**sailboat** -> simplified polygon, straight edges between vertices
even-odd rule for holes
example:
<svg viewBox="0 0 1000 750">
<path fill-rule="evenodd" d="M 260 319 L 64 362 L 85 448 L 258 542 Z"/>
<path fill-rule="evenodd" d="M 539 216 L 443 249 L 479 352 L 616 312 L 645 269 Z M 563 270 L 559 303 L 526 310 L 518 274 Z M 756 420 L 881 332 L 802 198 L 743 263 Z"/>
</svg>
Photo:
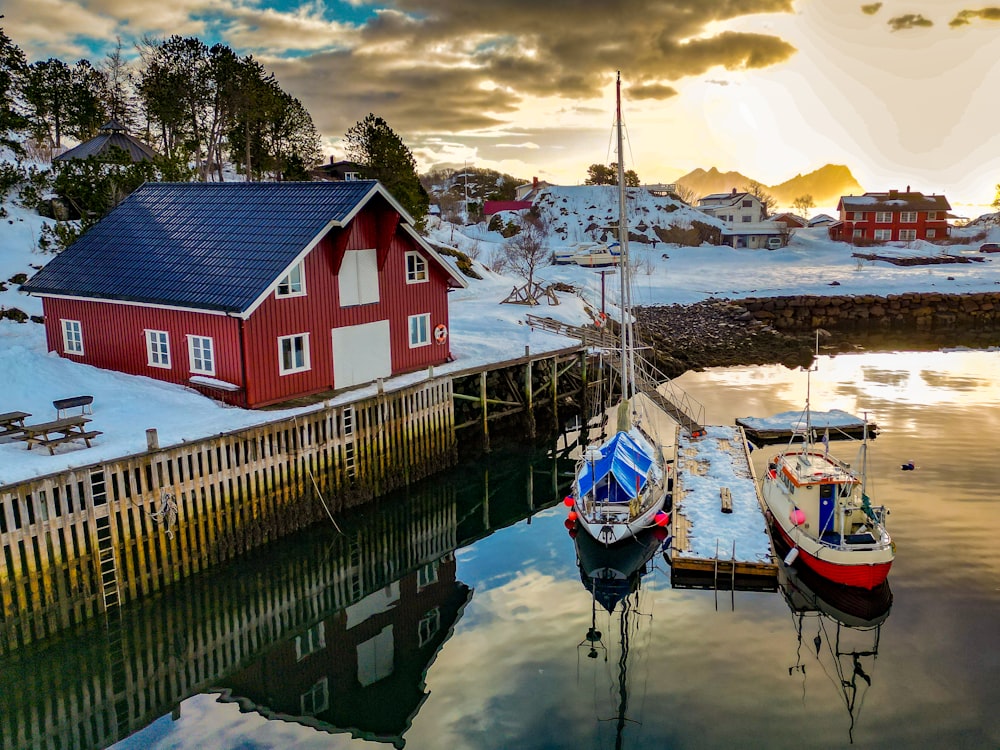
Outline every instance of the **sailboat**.
<svg viewBox="0 0 1000 750">
<path fill-rule="evenodd" d="M 630 538 L 642 529 L 666 524 L 668 516 L 663 510 L 669 493 L 662 450 L 639 421 L 636 406 L 636 343 L 631 310 L 631 267 L 629 257 L 621 105 L 621 80 L 619 74 L 616 89 L 616 119 L 618 162 L 619 221 L 618 226 L 621 261 L 621 308 L 620 349 L 616 352 L 621 380 L 621 399 L 617 410 L 616 431 L 601 443 L 587 446 L 576 468 L 572 494 L 573 518 L 591 537 L 609 546 Z"/>
<path fill-rule="evenodd" d="M 885 582 L 895 556 L 895 546 L 884 522 L 889 511 L 884 506 L 874 506 L 866 491 L 868 438 L 867 429 L 863 430 L 860 470 L 830 454 L 828 434 L 818 446 L 811 422 L 809 388 L 808 384 L 803 429 L 796 430 L 786 448 L 772 458 L 761 481 L 763 499 L 772 531 L 789 550 L 784 562 L 803 564 L 829 582 L 871 590 Z"/>
<path fill-rule="evenodd" d="M 660 548 L 667 533 L 663 529 L 655 528 L 640 532 L 631 543 L 608 548 L 588 535 L 574 535 L 581 581 L 591 596 L 591 622 L 583 640 L 578 645 L 578 652 L 583 651 L 589 659 L 598 660 L 603 654 L 604 662 L 609 661 L 611 657 L 604 633 L 598 629 L 598 609 L 608 614 L 606 630 L 617 630 L 616 672 L 613 677 L 613 712 L 598 717 L 603 721 L 614 724 L 617 749 L 623 746 L 626 727 L 637 722 L 629 716 L 630 684 L 628 676 L 631 649 L 634 645 L 633 641 L 639 630 L 639 597 L 642 577 L 652 569 L 651 560 Z M 605 670 L 599 670 L 600 675 L 606 674 Z"/>
</svg>

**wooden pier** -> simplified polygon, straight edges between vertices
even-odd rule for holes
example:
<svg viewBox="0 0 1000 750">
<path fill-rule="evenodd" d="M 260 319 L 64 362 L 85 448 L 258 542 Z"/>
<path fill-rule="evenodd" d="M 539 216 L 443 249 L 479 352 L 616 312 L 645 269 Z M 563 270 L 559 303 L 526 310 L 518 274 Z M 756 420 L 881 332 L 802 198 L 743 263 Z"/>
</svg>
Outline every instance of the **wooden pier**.
<svg viewBox="0 0 1000 750">
<path fill-rule="evenodd" d="M 701 437 L 693 437 L 677 428 L 670 555 L 672 585 L 681 588 L 709 588 L 729 590 L 774 590 L 777 585 L 777 569 L 763 512 L 762 501 L 742 427 L 706 426 Z"/>
</svg>

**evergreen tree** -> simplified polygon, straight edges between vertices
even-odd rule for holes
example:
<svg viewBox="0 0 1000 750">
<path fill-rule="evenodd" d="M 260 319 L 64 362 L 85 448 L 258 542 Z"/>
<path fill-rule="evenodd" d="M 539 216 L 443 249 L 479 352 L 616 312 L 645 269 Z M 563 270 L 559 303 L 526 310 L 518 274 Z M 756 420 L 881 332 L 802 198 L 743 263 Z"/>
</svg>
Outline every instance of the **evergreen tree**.
<svg viewBox="0 0 1000 750">
<path fill-rule="evenodd" d="M 68 118 L 69 100 L 71 99 L 72 71 L 66 63 L 56 58 L 29 64 L 25 75 L 22 91 L 28 110 L 29 129 L 33 138 L 42 142 L 47 142 L 56 148 L 60 148 L 64 128 Z"/>
<path fill-rule="evenodd" d="M 89 61 L 81 58 L 71 70 L 71 83 L 67 106 L 67 116 L 64 130 L 69 135 L 81 141 L 91 138 L 97 134 L 99 128 L 108 121 L 109 117 L 105 101 L 106 79 L 102 71 L 92 67 Z"/>
<path fill-rule="evenodd" d="M 592 164 L 588 169 L 588 176 L 585 181 L 585 185 L 612 185 L 617 186 L 618 182 L 618 178 L 617 165 Z M 628 187 L 638 187 L 640 184 L 637 173 L 633 170 L 626 170 L 624 174 L 625 184 Z"/>
<path fill-rule="evenodd" d="M 411 152 L 383 118 L 370 113 L 364 120 L 355 124 L 345 135 L 347 158 L 363 166 L 367 175 L 380 181 L 413 218 L 418 227 L 422 227 L 429 207 L 429 198 L 417 175 L 416 162 Z"/>
<path fill-rule="evenodd" d="M 131 131 L 136 123 L 136 111 L 135 95 L 129 66 L 122 53 L 123 47 L 122 39 L 118 36 L 116 47 L 108 53 L 101 67 L 104 83 L 104 89 L 102 99 L 109 119 L 117 122 Z"/>
<path fill-rule="evenodd" d="M 0 26 L 0 146 L 7 146 L 19 152 L 22 148 L 18 140 L 13 137 L 14 132 L 19 131 L 27 125 L 18 105 L 19 82 L 27 66 L 23 52 L 5 33 Z"/>
</svg>

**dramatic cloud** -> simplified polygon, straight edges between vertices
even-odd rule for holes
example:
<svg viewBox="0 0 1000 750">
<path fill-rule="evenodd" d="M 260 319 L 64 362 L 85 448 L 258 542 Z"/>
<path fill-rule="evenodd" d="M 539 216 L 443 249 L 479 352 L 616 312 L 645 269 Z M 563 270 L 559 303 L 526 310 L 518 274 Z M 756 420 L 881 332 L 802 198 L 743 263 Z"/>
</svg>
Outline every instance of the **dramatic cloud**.
<svg viewBox="0 0 1000 750">
<path fill-rule="evenodd" d="M 931 21 L 920 14 L 907 14 L 900 16 L 889 19 L 888 23 L 892 31 L 896 31 L 905 30 L 917 27 L 930 27 L 934 25 Z"/>
<path fill-rule="evenodd" d="M 876 2 L 874 3 L 866 4 L 861 6 L 862 12 L 868 15 L 873 15 L 877 13 L 884 3 L 880 2 Z"/>
<path fill-rule="evenodd" d="M 952 28 L 972 23 L 972 19 L 979 18 L 988 21 L 1000 21 L 1000 7 L 989 7 L 978 10 L 965 10 L 959 11 L 949 24 Z"/>
</svg>

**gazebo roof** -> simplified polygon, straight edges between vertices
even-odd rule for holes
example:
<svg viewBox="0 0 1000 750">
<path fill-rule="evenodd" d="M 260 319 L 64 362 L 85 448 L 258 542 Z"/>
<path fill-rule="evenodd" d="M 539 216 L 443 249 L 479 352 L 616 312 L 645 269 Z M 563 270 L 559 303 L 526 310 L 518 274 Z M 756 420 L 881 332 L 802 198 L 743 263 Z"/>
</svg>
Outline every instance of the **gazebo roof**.
<svg viewBox="0 0 1000 750">
<path fill-rule="evenodd" d="M 108 155 L 114 147 L 125 151 L 133 162 L 150 161 L 158 155 L 151 147 L 127 133 L 125 127 L 115 120 L 111 120 L 99 128 L 99 134 L 93 138 L 53 158 L 53 162 L 66 162 L 73 159 L 86 159 L 93 156 L 99 158 Z"/>
</svg>

